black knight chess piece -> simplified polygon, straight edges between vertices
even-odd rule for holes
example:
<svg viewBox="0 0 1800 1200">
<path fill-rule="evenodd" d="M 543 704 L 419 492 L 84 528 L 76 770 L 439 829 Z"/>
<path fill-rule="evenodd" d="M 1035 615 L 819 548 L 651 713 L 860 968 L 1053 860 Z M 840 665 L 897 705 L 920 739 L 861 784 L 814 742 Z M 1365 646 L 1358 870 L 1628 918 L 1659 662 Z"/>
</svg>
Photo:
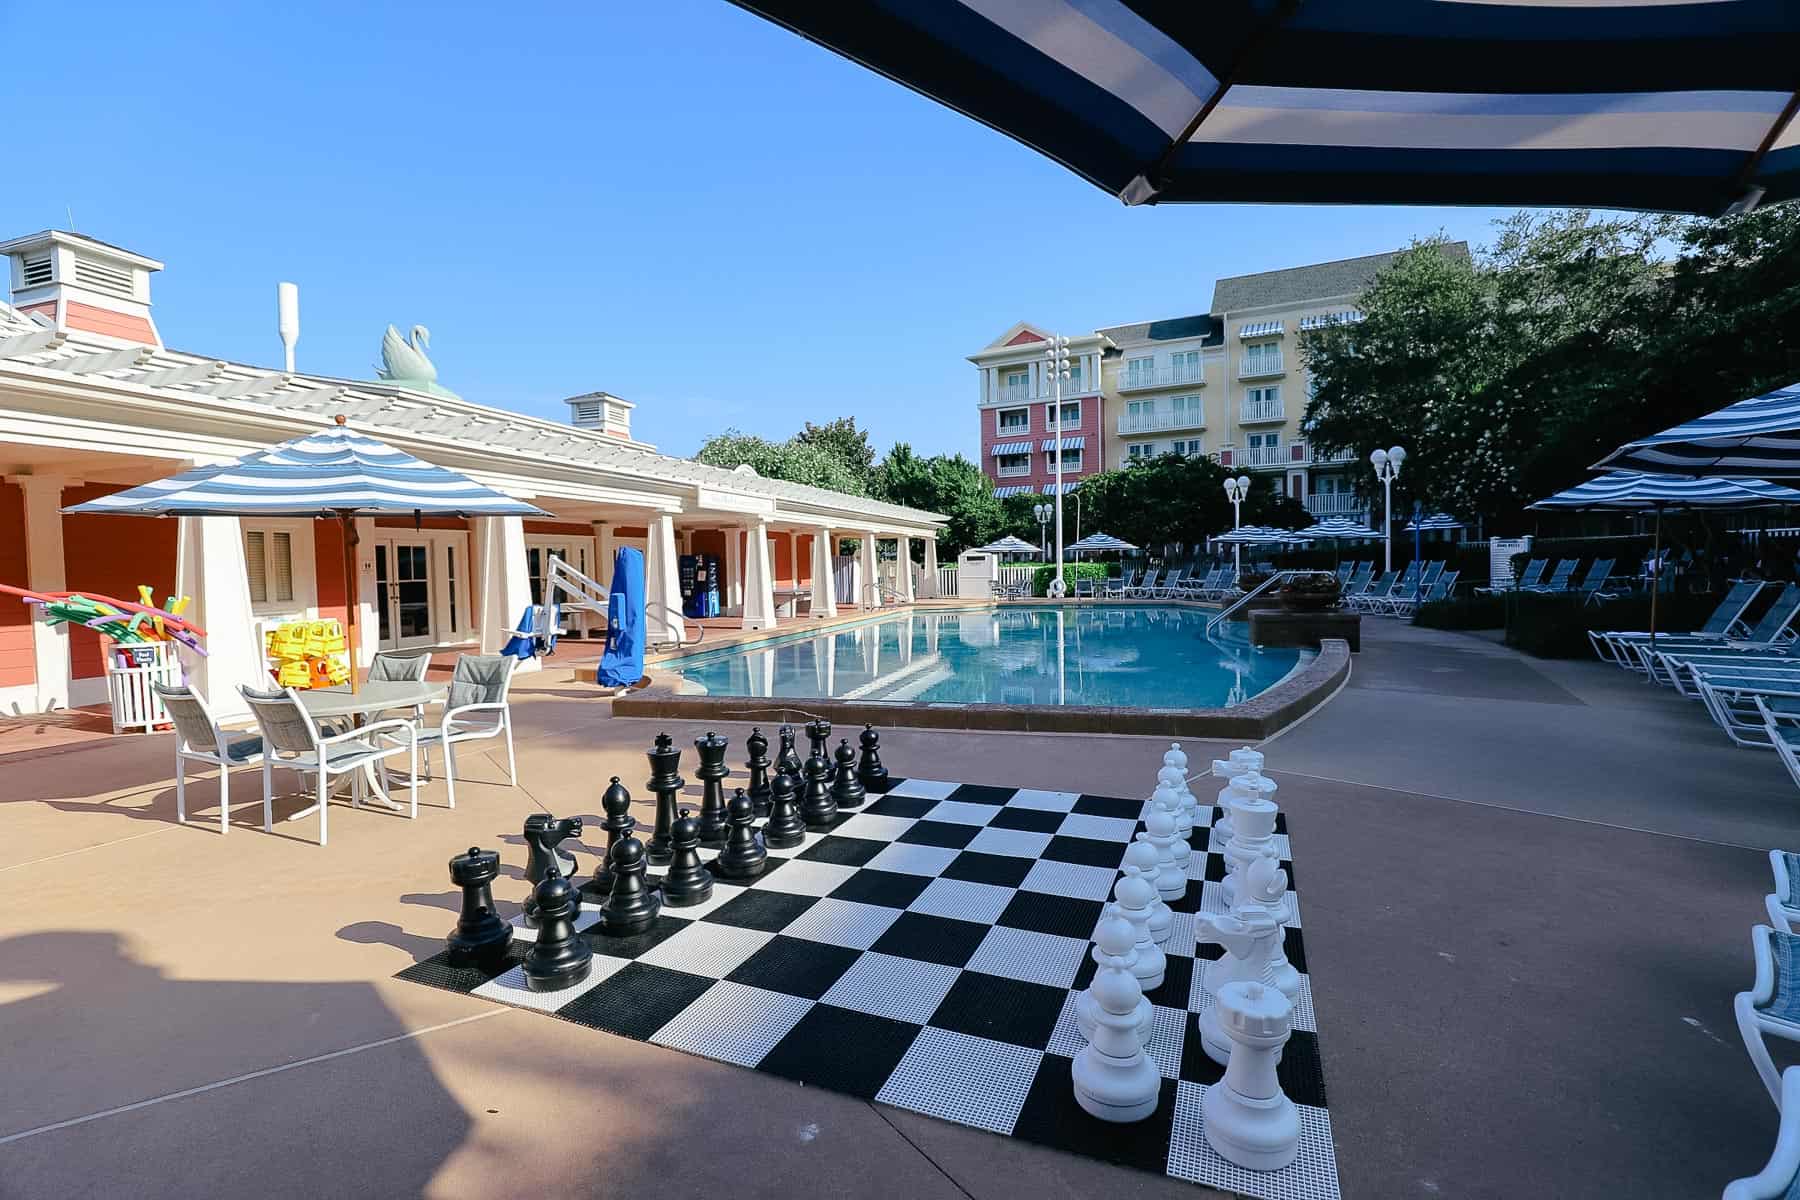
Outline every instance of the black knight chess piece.
<svg viewBox="0 0 1800 1200">
<path fill-rule="evenodd" d="M 724 846 L 729 829 L 723 781 L 730 772 L 725 760 L 729 740 L 710 731 L 694 742 L 699 758 L 696 774 L 703 784 L 703 795 L 699 819 L 699 829 L 702 847 L 717 849 Z"/>
<path fill-rule="evenodd" d="M 603 794 L 601 803 L 605 815 L 600 827 L 607 833 L 606 846 L 593 876 L 581 889 L 586 895 L 599 897 L 602 902 L 611 889 L 610 857 L 612 849 L 619 839 L 635 830 L 637 822 L 630 814 L 631 796 L 618 777 L 614 776 Z"/>
<path fill-rule="evenodd" d="M 800 845 L 804 839 L 806 828 L 798 800 L 798 790 L 793 776 L 779 772 L 771 784 L 771 810 L 763 832 L 765 846 L 770 849 L 789 849 Z"/>
<path fill-rule="evenodd" d="M 808 830 L 822 831 L 830 828 L 837 814 L 836 806 L 832 798 L 826 781 L 828 768 L 824 758 L 815 753 L 806 760 L 804 767 L 806 782 L 801 804 L 802 815 Z"/>
<path fill-rule="evenodd" d="M 746 743 L 749 757 L 746 764 L 749 775 L 748 794 L 752 800 L 756 817 L 761 818 L 768 816 L 771 805 L 771 790 L 769 778 L 769 770 L 772 764 L 768 754 L 769 742 L 758 726 L 753 729 Z"/>
<path fill-rule="evenodd" d="M 453 857 L 448 863 L 452 883 L 462 889 L 462 904 L 457 924 L 447 939 L 450 965 L 462 967 L 473 965 L 491 969 L 503 961 L 513 937 L 513 928 L 495 913 L 490 884 L 498 876 L 500 857 L 497 852 L 470 847 L 466 854 Z"/>
<path fill-rule="evenodd" d="M 524 821 L 523 836 L 529 849 L 529 858 L 525 873 L 527 881 L 533 886 L 533 893 L 526 898 L 524 913 L 527 923 L 535 927 L 539 923 L 535 889 L 547 876 L 552 866 L 567 879 L 573 878 L 578 864 L 572 853 L 561 850 L 560 844 L 569 838 L 581 836 L 583 826 L 582 818 L 558 819 L 546 813 L 533 813 Z"/>
<path fill-rule="evenodd" d="M 660 865 L 668 862 L 672 855 L 671 832 L 676 816 L 677 796 L 685 784 L 679 773 L 680 748 L 674 746 L 668 733 L 658 733 L 652 750 L 647 753 L 651 767 L 651 777 L 646 786 L 657 798 L 654 829 L 647 850 L 649 861 Z"/>
<path fill-rule="evenodd" d="M 889 774 L 881 760 L 879 751 L 880 737 L 871 725 L 866 725 L 859 737 L 861 752 L 857 769 L 858 778 L 868 793 L 884 794 L 888 786 Z"/>
<path fill-rule="evenodd" d="M 768 854 L 754 827 L 754 805 L 743 789 L 738 789 L 729 807 L 730 832 L 726 846 L 715 862 L 715 868 L 720 874 L 733 879 L 752 878 L 766 870 Z"/>
<path fill-rule="evenodd" d="M 847 739 L 841 739 L 835 754 L 836 764 L 835 775 L 830 789 L 835 808 L 840 811 L 858 809 L 866 798 L 866 792 L 855 771 L 855 752 L 851 748 Z"/>
<path fill-rule="evenodd" d="M 831 754 L 828 742 L 832 729 L 830 722 L 822 718 L 816 718 L 805 726 L 805 732 L 810 744 L 810 755 L 819 757 L 826 765 L 826 781 L 830 782 L 833 772 Z"/>
<path fill-rule="evenodd" d="M 674 825 L 672 833 L 673 856 L 662 878 L 663 902 L 671 907 L 686 907 L 704 903 L 711 898 L 713 891 L 713 877 L 701 860 L 699 853 L 700 838 L 698 821 L 684 808 Z"/>
<path fill-rule="evenodd" d="M 608 936 L 625 936 L 643 932 L 654 922 L 662 906 L 661 893 L 646 884 L 646 850 L 643 843 L 634 836 L 627 835 L 615 846 L 609 865 L 613 875 L 613 885 L 606 902 L 602 907 L 599 929 Z"/>
<path fill-rule="evenodd" d="M 791 725 L 784 724 L 778 729 L 779 747 L 775 765 L 775 775 L 786 775 L 793 779 L 797 791 L 802 781 L 802 764 L 796 750 L 796 732 Z"/>
<path fill-rule="evenodd" d="M 534 895 L 541 918 L 539 933 L 524 961 L 523 970 L 528 989 L 535 992 L 558 991 L 577 985 L 587 978 L 591 970 L 592 947 L 574 927 L 574 917 L 579 905 L 579 895 L 553 864 L 543 881 L 537 885 Z"/>
</svg>

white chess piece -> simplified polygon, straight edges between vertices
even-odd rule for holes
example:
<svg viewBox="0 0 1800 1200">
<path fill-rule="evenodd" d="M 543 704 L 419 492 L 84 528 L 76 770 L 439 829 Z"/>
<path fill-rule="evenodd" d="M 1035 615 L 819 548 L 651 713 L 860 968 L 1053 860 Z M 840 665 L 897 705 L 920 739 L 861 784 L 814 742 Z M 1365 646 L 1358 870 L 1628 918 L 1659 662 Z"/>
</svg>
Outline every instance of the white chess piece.
<svg viewBox="0 0 1800 1200">
<path fill-rule="evenodd" d="M 1231 911 L 1233 916 L 1247 916 L 1251 911 L 1264 913 L 1279 926 L 1270 936 L 1255 943 L 1254 954 L 1266 956 L 1267 966 L 1247 964 L 1241 966 L 1230 956 L 1205 964 L 1203 985 L 1208 993 L 1215 993 L 1223 983 L 1233 978 L 1250 979 L 1272 983 L 1297 1005 L 1300 998 L 1300 975 L 1285 955 L 1285 928 L 1279 927 L 1285 918 L 1287 874 L 1279 868 L 1275 850 L 1271 846 L 1245 868 L 1241 878 L 1245 891 Z"/>
<path fill-rule="evenodd" d="M 1163 985 L 1167 964 L 1165 952 L 1153 941 L 1148 925 L 1152 902 L 1159 898 L 1155 888 L 1135 868 L 1126 867 L 1124 876 L 1114 886 L 1114 908 L 1133 928 L 1136 960 L 1131 969 L 1145 993 Z"/>
<path fill-rule="evenodd" d="M 1251 1170 L 1274 1171 L 1290 1165 L 1298 1155 L 1300 1121 L 1297 1108 L 1281 1090 L 1276 1067 L 1292 1031 L 1292 1003 L 1278 991 L 1252 982 L 1233 983 L 1221 991 L 1216 1006 L 1231 1047 L 1223 1080 L 1208 1087 L 1202 1101 L 1203 1133 L 1209 1145 L 1226 1160 Z"/>
<path fill-rule="evenodd" d="M 1175 822 L 1175 840 L 1172 844 L 1171 851 L 1176 865 L 1185 874 L 1188 869 L 1192 851 L 1188 838 L 1192 831 L 1191 817 L 1183 806 L 1181 793 L 1166 784 L 1160 784 L 1152 796 L 1152 805 L 1166 811 Z"/>
<path fill-rule="evenodd" d="M 1160 806 L 1153 806 L 1146 818 L 1146 831 L 1137 834 L 1137 839 L 1153 846 L 1157 857 L 1157 867 L 1154 881 L 1157 892 L 1166 902 L 1179 900 L 1186 894 L 1187 876 L 1174 861 L 1175 824 L 1172 816 Z"/>
<path fill-rule="evenodd" d="M 1225 801 L 1232 832 L 1223 849 L 1227 875 L 1222 885 L 1225 904 L 1234 906 L 1237 901 L 1238 873 L 1272 844 L 1279 808 L 1270 798 L 1277 789 L 1277 784 L 1255 772 L 1247 772 L 1231 781 L 1226 790 Z"/>
<path fill-rule="evenodd" d="M 1137 870 L 1154 889 L 1157 870 L 1157 855 L 1155 847 L 1146 841 L 1140 840 L 1132 843 L 1125 852 L 1123 869 L 1127 871 Z M 1167 943 L 1171 934 L 1173 919 L 1172 911 L 1158 892 L 1151 903 L 1148 926 L 1152 940 L 1159 946 Z"/>
<path fill-rule="evenodd" d="M 1076 1017 L 1079 1032 L 1084 1040 L 1091 1041 L 1094 1037 L 1098 1015 L 1101 1011 L 1091 982 L 1089 987 L 1077 994 L 1075 1002 Z M 1141 996 L 1133 1015 L 1140 1043 L 1147 1045 L 1152 1032 L 1153 1006 L 1147 998 Z M 1097 966 L 1104 967 L 1110 959 L 1106 952 L 1096 945 L 1090 953 Z M 1123 966 L 1134 974 L 1138 956 L 1134 946 L 1124 957 Z M 1109 903 L 1103 911 L 1102 920 L 1123 919 L 1116 904 Z"/>
<path fill-rule="evenodd" d="M 1181 771 L 1184 781 L 1189 763 L 1188 757 L 1181 747 L 1180 742 L 1171 742 L 1169 750 L 1163 755 L 1163 763 L 1165 767 L 1172 767 Z"/>
<path fill-rule="evenodd" d="M 1102 920 L 1096 932 L 1098 971 L 1090 988 L 1095 1010 L 1092 1036 L 1072 1061 L 1071 1075 L 1074 1094 L 1079 1106 L 1098 1119 L 1119 1123 L 1141 1120 L 1153 1114 L 1160 1098 L 1161 1074 L 1145 1053 L 1136 1028 L 1137 1006 L 1145 999 L 1135 977 L 1125 966 L 1135 938 L 1130 922 L 1114 915 Z"/>
<path fill-rule="evenodd" d="M 1261 774 L 1265 760 L 1261 753 L 1249 747 L 1242 747 L 1231 752 L 1226 760 L 1213 760 L 1211 770 L 1213 776 L 1229 781 L 1252 771 Z M 1208 848 L 1216 851 L 1224 848 L 1231 835 L 1230 815 L 1227 810 L 1223 816 L 1212 824 Z M 1217 807 L 1224 809 L 1228 786 L 1220 791 L 1217 798 Z"/>
</svg>

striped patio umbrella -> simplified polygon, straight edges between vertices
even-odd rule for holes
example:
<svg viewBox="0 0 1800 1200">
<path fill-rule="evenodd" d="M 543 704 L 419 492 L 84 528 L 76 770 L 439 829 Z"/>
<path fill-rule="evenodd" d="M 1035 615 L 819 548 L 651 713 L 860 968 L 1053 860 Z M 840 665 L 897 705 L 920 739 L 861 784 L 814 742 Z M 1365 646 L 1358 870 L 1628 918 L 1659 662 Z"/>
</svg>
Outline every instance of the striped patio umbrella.
<svg viewBox="0 0 1800 1200">
<path fill-rule="evenodd" d="M 1381 539 L 1382 533 L 1352 519 L 1339 517 L 1325 519 L 1301 532 L 1308 538 L 1316 540 L 1358 540 Z"/>
<path fill-rule="evenodd" d="M 1268 545 L 1301 543 L 1311 540 L 1307 533 L 1260 526 L 1243 526 L 1235 530 L 1215 536 L 1211 539 L 1214 543 L 1230 545 Z"/>
<path fill-rule="evenodd" d="M 1013 535 L 1008 536 L 978 548 L 975 552 L 997 554 L 1042 554 L 1042 548 L 1025 541 Z"/>
<path fill-rule="evenodd" d="M 1800 59 L 1800 8 L 1787 0 L 1485 0 L 1207 0 L 734 0 L 755 12 L 1034 148 L 1128 204 L 1193 201 L 1594 206 L 1715 214 L 1800 195 L 1800 136 L 1793 64 Z"/>
<path fill-rule="evenodd" d="M 1140 549 L 1135 545 L 1103 532 L 1088 535 L 1067 548 L 1070 553 L 1088 552 L 1132 552 Z"/>
<path fill-rule="evenodd" d="M 1409 522 L 1404 530 L 1408 532 L 1449 530 L 1465 528 L 1464 524 L 1447 513 L 1439 512 Z"/>
<path fill-rule="evenodd" d="M 1623 470 L 1692 476 L 1753 477 L 1757 479 L 1800 479 L 1800 381 L 1762 395 L 1747 399 L 1619 448 L 1595 465 L 1596 470 Z"/>
<path fill-rule="evenodd" d="M 347 428 L 341 415 L 336 425 L 245 456 L 226 465 L 202 467 L 65 508 L 63 512 L 170 517 L 199 516 L 338 518 L 343 523 L 351 688 L 356 690 L 356 614 L 358 608 L 354 518 L 361 516 L 549 516 L 543 510 L 486 487 L 454 471 L 421 460 Z"/>
</svg>

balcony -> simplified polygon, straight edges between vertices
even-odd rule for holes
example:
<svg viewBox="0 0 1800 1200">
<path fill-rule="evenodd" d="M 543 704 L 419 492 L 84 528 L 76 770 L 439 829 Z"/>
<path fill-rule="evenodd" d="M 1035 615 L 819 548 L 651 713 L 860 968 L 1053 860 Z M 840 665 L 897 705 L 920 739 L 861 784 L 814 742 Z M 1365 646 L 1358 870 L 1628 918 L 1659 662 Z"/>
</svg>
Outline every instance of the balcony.
<svg viewBox="0 0 1800 1200">
<path fill-rule="evenodd" d="M 1359 456 L 1355 450 L 1345 449 L 1326 454 L 1315 454 L 1311 461 L 1316 465 L 1328 465 L 1343 464 L 1358 461 Z"/>
<path fill-rule="evenodd" d="M 1238 379 L 1265 378 L 1284 374 L 1283 355 L 1279 353 L 1267 353 L 1259 355 L 1244 355 L 1240 359 Z"/>
<path fill-rule="evenodd" d="M 1295 457 L 1295 445 L 1241 448 L 1233 451 L 1233 465 L 1251 468 L 1279 468 L 1305 465 L 1304 454 L 1299 459 Z"/>
<path fill-rule="evenodd" d="M 1027 477 L 1032 474 L 1032 468 L 1029 462 L 1025 465 L 1020 467 L 1012 467 L 996 464 L 994 475 L 998 478 L 1018 478 Z"/>
<path fill-rule="evenodd" d="M 1305 505 L 1309 513 L 1317 517 L 1340 516 L 1360 516 L 1366 514 L 1368 510 L 1367 503 L 1355 495 L 1346 493 L 1315 493 L 1306 497 Z"/>
<path fill-rule="evenodd" d="M 1128 412 L 1119 414 L 1116 431 L 1121 435 L 1150 433 L 1177 430 L 1200 430 L 1205 428 L 1204 413 L 1198 409 L 1177 411 L 1160 411 L 1136 414 Z"/>
<path fill-rule="evenodd" d="M 1282 422 L 1286 420 L 1283 401 L 1278 400 L 1271 402 L 1245 402 L 1241 405 L 1239 420 L 1241 424 L 1268 422 Z"/>
<path fill-rule="evenodd" d="M 1054 401 L 1055 395 L 1049 389 L 1034 391 L 1028 386 L 1000 386 L 995 389 L 981 407 L 1004 407 Z M 1070 379 L 1063 382 L 1062 398 L 1068 400 L 1097 394 L 1098 388 L 1079 379 Z"/>
<path fill-rule="evenodd" d="M 1118 379 L 1117 386 L 1121 392 L 1180 386 L 1205 386 L 1204 369 L 1198 365 L 1184 365 L 1158 370 L 1123 371 Z"/>
</svg>

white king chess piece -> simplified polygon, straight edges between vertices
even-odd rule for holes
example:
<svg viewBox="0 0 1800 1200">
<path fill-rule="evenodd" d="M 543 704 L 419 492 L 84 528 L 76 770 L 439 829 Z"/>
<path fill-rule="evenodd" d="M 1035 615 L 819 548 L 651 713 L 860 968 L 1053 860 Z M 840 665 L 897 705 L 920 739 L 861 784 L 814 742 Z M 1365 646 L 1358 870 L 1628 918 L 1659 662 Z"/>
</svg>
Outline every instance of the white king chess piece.
<svg viewBox="0 0 1800 1200">
<path fill-rule="evenodd" d="M 1227 874 L 1221 886 L 1226 906 L 1237 904 L 1239 873 L 1266 849 L 1274 846 L 1274 832 L 1280 810 L 1271 798 L 1278 785 L 1254 771 L 1231 780 L 1223 797 L 1232 832 L 1222 851 Z"/>
<path fill-rule="evenodd" d="M 1202 1102 L 1202 1130 L 1207 1143 L 1225 1159 L 1249 1170 L 1272 1171 L 1289 1166 L 1297 1158 L 1301 1123 L 1297 1108 L 1281 1089 L 1276 1069 L 1292 1030 L 1293 1004 L 1280 992 L 1253 982 L 1237 982 L 1224 987 L 1215 1001 L 1220 1023 L 1231 1044 L 1223 1080 L 1207 1087 Z"/>
<path fill-rule="evenodd" d="M 1212 760 L 1211 775 L 1228 781 L 1252 771 L 1261 774 L 1265 760 L 1262 753 L 1249 747 L 1242 747 L 1231 752 L 1226 760 Z M 1209 849 L 1216 851 L 1222 850 L 1229 839 L 1231 832 L 1229 811 L 1212 824 Z M 1223 810 L 1227 789 L 1221 789 L 1217 798 L 1217 805 Z"/>
<path fill-rule="evenodd" d="M 1144 1001 L 1141 988 L 1127 966 L 1135 937 L 1131 924 L 1123 918 L 1109 915 L 1099 923 L 1096 933 L 1098 971 L 1089 990 L 1093 998 L 1093 1025 L 1088 1044 L 1075 1055 L 1070 1074 L 1077 1103 L 1090 1114 L 1104 1121 L 1123 1123 L 1146 1119 L 1156 1110 L 1160 1097 L 1161 1073 L 1145 1054 L 1137 1029 L 1138 1005 Z"/>
</svg>

